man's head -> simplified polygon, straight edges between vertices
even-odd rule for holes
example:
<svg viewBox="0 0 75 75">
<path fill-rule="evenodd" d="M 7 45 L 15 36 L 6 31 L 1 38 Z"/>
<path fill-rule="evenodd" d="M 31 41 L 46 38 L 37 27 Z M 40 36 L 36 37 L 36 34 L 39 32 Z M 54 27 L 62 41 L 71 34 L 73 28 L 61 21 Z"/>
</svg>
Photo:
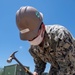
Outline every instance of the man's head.
<svg viewBox="0 0 75 75">
<path fill-rule="evenodd" d="M 33 7 L 29 6 L 23 6 L 25 7 L 21 7 L 16 13 L 16 22 L 17 26 L 20 31 L 20 36 L 21 40 L 30 40 L 31 43 L 31 40 L 37 36 L 38 34 L 38 32 L 42 23 L 43 23 L 42 20 L 43 22 L 43 17 L 42 13 L 38 12 L 38 10 Z"/>
</svg>

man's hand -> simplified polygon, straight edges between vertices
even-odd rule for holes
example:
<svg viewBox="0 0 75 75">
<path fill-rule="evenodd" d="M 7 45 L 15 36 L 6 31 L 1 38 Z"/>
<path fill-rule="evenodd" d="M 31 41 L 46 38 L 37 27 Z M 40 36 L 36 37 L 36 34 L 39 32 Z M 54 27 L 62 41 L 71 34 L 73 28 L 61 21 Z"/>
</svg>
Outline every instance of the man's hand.
<svg viewBox="0 0 75 75">
<path fill-rule="evenodd" d="M 38 75 L 38 73 L 37 72 L 33 72 L 33 75 Z"/>
</svg>

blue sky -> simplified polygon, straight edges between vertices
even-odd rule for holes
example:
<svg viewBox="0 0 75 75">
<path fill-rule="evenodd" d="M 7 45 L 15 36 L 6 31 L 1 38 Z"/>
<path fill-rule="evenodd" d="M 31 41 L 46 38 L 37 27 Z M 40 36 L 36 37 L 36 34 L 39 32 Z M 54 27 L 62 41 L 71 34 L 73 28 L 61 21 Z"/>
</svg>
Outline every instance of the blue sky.
<svg viewBox="0 0 75 75">
<path fill-rule="evenodd" d="M 20 51 L 15 55 L 19 60 L 20 61 L 26 66 L 29 66 L 31 71 L 33 72 L 34 68 L 34 64 L 33 59 L 29 53 L 28 50 L 30 46 L 29 42 L 28 41 L 24 41 L 20 40 L 19 35 L 19 31 L 16 25 L 15 19 L 16 11 L 22 6 L 32 6 L 39 10 L 39 11 L 43 13 L 44 17 L 43 22 L 44 20 L 45 25 L 49 25 L 58 24 L 65 26 L 71 33 L 75 38 L 75 0 L 8 0 L 4 1 L 6 0 L 1 0 L 0 3 L 0 67 L 3 67 L 9 65 L 17 63 L 13 60 L 12 63 L 8 64 L 6 61 L 11 53 L 17 50 Z M 47 64 L 47 67 L 45 71 L 47 72 L 49 69 L 50 64 Z"/>
</svg>

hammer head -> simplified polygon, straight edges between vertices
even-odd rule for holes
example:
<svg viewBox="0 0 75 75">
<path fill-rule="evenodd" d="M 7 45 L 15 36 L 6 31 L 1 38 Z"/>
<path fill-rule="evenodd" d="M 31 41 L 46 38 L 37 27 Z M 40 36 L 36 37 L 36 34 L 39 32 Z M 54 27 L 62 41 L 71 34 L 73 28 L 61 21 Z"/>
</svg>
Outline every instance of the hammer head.
<svg viewBox="0 0 75 75">
<path fill-rule="evenodd" d="M 13 58 L 11 57 L 10 56 L 7 60 L 8 63 L 11 63 Z"/>
<path fill-rule="evenodd" d="M 16 52 L 13 52 L 7 60 L 8 63 L 11 63 L 14 58 L 15 60 L 15 53 L 19 52 L 18 51 L 14 51 Z"/>
</svg>

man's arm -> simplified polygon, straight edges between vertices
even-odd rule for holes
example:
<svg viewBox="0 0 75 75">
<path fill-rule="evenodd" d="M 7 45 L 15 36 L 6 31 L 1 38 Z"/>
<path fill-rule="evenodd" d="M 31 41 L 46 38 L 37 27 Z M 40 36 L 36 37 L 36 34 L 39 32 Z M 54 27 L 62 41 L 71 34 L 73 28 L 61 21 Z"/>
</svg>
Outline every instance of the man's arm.
<svg viewBox="0 0 75 75">
<path fill-rule="evenodd" d="M 59 75 L 71 75 L 75 74 L 75 69 L 74 71 L 75 67 L 75 50 L 73 42 L 73 39 L 71 35 L 68 31 L 62 29 L 61 31 L 62 33 L 61 32 L 60 37 L 58 33 L 59 38 L 58 39 L 56 51 L 56 60 L 60 68 L 59 73 Z M 62 38 L 61 39 L 61 37 L 62 37 Z"/>
<path fill-rule="evenodd" d="M 47 64 L 43 61 L 35 54 L 33 49 L 31 48 L 30 47 L 29 51 L 32 56 L 34 59 L 35 67 L 34 72 L 37 72 L 38 74 L 39 75 L 43 74 L 41 73 L 44 72 L 46 65 Z"/>
<path fill-rule="evenodd" d="M 49 72 L 49 75 L 57 75 L 58 70 L 54 67 L 53 68 L 52 64 Z"/>
</svg>

